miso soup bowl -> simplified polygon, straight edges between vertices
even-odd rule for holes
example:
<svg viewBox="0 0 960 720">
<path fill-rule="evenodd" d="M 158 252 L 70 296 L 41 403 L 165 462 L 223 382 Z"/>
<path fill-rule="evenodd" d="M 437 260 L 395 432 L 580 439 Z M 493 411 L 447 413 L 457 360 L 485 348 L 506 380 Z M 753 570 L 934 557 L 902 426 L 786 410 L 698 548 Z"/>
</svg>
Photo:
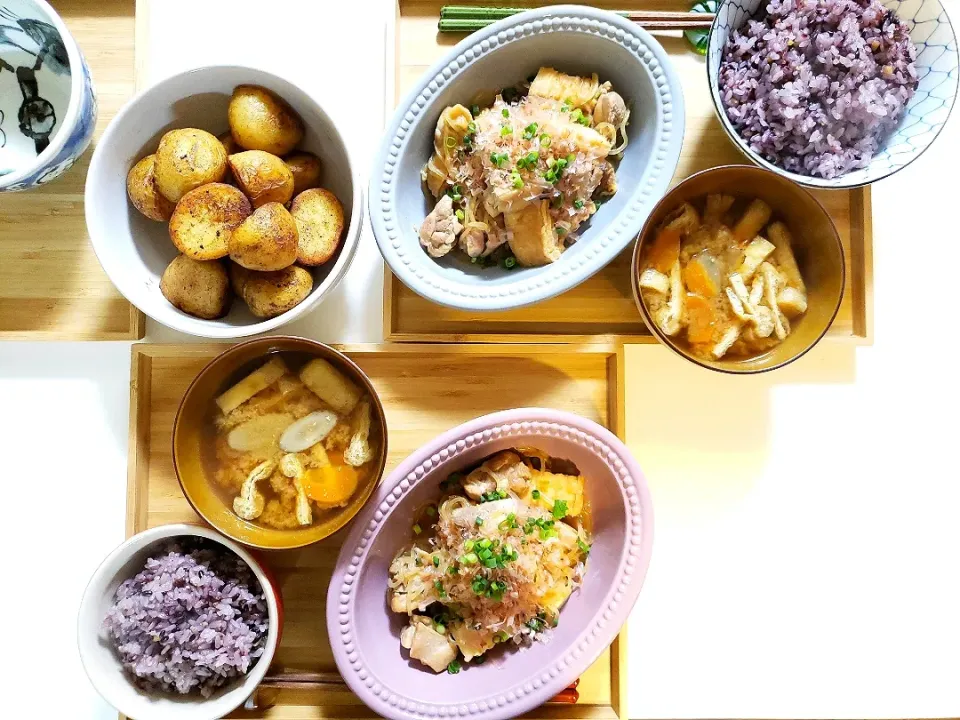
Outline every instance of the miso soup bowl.
<svg viewBox="0 0 960 720">
<path fill-rule="evenodd" d="M 374 497 L 355 522 L 341 550 L 327 594 L 327 628 L 338 670 L 349 686 L 376 714 L 396 720 L 418 720 L 441 717 L 469 717 L 475 720 L 499 720 L 518 717 L 549 700 L 581 675 L 614 640 L 638 597 L 651 556 L 653 523 L 651 500 L 642 471 L 624 444 L 605 428 L 576 415 L 549 409 L 527 408 L 493 413 L 458 426 L 418 449 L 384 480 Z M 395 555 L 412 541 L 412 522 L 417 509 L 439 497 L 439 484 L 452 473 L 474 465 L 492 453 L 519 446 L 536 447 L 552 456 L 573 461 L 586 479 L 585 494 L 591 508 L 593 542 L 582 585 L 564 605 L 549 644 L 535 643 L 522 651 L 504 647 L 493 650 L 484 664 L 465 664 L 462 673 L 438 675 L 410 658 L 398 639 L 407 617 L 389 611 L 387 588 L 390 564 Z"/>
<path fill-rule="evenodd" d="M 834 223 L 825 209 L 812 194 L 779 174 L 759 167 L 732 165 L 712 168 L 691 176 L 673 188 L 657 205 L 646 222 L 634 248 L 631 278 L 634 299 L 650 332 L 662 343 L 681 356 L 705 368 L 735 374 L 747 374 L 774 370 L 799 358 L 819 342 L 829 329 L 840 307 L 845 283 L 845 264 L 842 243 Z M 664 334 L 653 319 L 640 291 L 639 278 L 647 245 L 654 240 L 657 230 L 670 212 L 683 202 L 701 198 L 707 194 L 720 192 L 742 198 L 762 198 L 773 210 L 773 217 L 784 221 L 793 235 L 795 255 L 807 289 L 808 309 L 802 317 L 792 323 L 792 331 L 783 342 L 764 354 L 747 359 L 706 360 L 693 355 L 684 344 Z"/>
<path fill-rule="evenodd" d="M 227 537 L 249 546 L 268 550 L 298 548 L 317 542 L 333 534 L 349 522 L 367 501 L 383 474 L 387 456 L 387 431 L 384 410 L 375 388 L 366 374 L 347 356 L 330 346 L 304 338 L 279 336 L 250 340 L 232 347 L 215 358 L 198 374 L 185 393 L 174 421 L 173 436 L 174 468 L 185 497 L 201 517 Z M 206 429 L 215 399 L 225 389 L 228 382 L 238 380 L 237 373 L 244 369 L 253 370 L 278 352 L 295 352 L 327 360 L 360 387 L 371 400 L 371 428 L 376 430 L 381 439 L 376 456 L 371 462 L 372 471 L 366 481 L 360 485 L 347 504 L 325 516 L 323 520 L 306 527 L 286 530 L 273 529 L 240 518 L 218 492 L 203 459 L 211 436 Z"/>
<path fill-rule="evenodd" d="M 91 682 L 102 697 L 123 715 L 138 720 L 213 720 L 224 716 L 242 704 L 254 691 L 267 673 L 282 635 L 283 607 L 279 586 L 264 565 L 248 551 L 206 527 L 184 524 L 171 524 L 148 529 L 129 538 L 112 552 L 97 569 L 84 592 L 78 616 L 78 646 L 83 666 Z M 263 590 L 267 607 L 268 627 L 263 653 L 244 676 L 218 690 L 208 699 L 197 694 L 179 695 L 146 692 L 135 684 L 124 670 L 116 653 L 101 629 L 103 619 L 114 602 L 117 588 L 125 581 L 141 571 L 146 560 L 166 541 L 187 538 L 203 538 L 219 544 L 239 557 L 250 569 Z"/>
<path fill-rule="evenodd" d="M 555 5 L 521 12 L 470 35 L 432 66 L 399 104 L 383 140 L 369 180 L 370 218 L 378 246 L 389 268 L 408 287 L 430 301 L 449 307 L 469 311 L 497 311 L 527 306 L 569 290 L 604 268 L 632 242 L 658 198 L 666 191 L 678 163 L 684 132 L 684 104 L 681 83 L 665 50 L 651 34 L 615 13 L 582 5 Z M 544 65 L 563 72 L 588 76 L 595 73 L 622 95 L 631 111 L 627 132 L 629 143 L 616 170 L 619 189 L 578 232 L 579 238 L 557 261 L 541 267 L 481 268 L 457 250 L 437 261 L 420 246 L 418 229 L 435 204 L 424 191 L 420 173 L 433 151 L 434 131 L 441 112 L 451 104 L 469 104 L 474 95 L 516 85 L 535 73 Z"/>
</svg>

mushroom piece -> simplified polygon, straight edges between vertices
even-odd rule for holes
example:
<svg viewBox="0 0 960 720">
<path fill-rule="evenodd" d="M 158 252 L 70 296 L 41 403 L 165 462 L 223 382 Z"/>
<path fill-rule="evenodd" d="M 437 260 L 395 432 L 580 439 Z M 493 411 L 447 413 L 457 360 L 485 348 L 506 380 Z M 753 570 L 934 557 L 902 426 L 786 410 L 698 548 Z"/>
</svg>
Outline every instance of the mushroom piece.
<svg viewBox="0 0 960 720">
<path fill-rule="evenodd" d="M 247 520 L 254 520 L 262 514 L 265 503 L 264 497 L 257 488 L 257 483 L 270 477 L 276 467 L 276 462 L 269 460 L 257 465 L 242 484 L 240 494 L 233 501 L 234 512 L 240 517 Z"/>
<path fill-rule="evenodd" d="M 346 463 L 354 467 L 359 467 L 373 459 L 374 453 L 369 441 L 369 436 L 371 420 L 369 401 L 363 400 L 355 410 L 354 431 L 348 446 L 344 452 L 344 459 Z"/>
<path fill-rule="evenodd" d="M 447 636 L 439 633 L 430 625 L 422 623 L 416 625 L 410 648 L 410 658 L 418 660 L 438 673 L 444 672 L 448 666 L 457 656 L 457 647 Z"/>
<path fill-rule="evenodd" d="M 593 120 L 595 126 L 605 122 L 610 124 L 619 129 L 629 116 L 629 112 L 623 99 L 618 93 L 612 91 L 603 94 L 599 97 L 593 111 Z"/>
<path fill-rule="evenodd" d="M 280 472 L 286 477 L 291 479 L 297 494 L 296 500 L 295 513 L 298 523 L 303 526 L 311 525 L 312 521 L 312 508 L 302 483 L 302 478 L 306 471 L 302 462 L 296 454 L 288 454 L 281 457 L 279 465 Z"/>
<path fill-rule="evenodd" d="M 455 245 L 457 238 L 463 227 L 455 214 L 452 198 L 445 194 L 439 200 L 433 210 L 424 220 L 419 230 L 420 243 L 432 257 L 442 257 L 449 253 Z"/>
</svg>

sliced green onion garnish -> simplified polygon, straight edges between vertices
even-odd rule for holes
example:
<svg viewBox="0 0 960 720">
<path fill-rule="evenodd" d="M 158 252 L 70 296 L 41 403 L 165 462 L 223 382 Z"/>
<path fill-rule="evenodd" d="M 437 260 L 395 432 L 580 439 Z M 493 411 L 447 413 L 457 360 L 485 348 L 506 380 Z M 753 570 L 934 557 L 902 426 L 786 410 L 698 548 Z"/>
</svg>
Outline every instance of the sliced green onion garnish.
<svg viewBox="0 0 960 720">
<path fill-rule="evenodd" d="M 540 136 L 539 140 L 542 147 L 549 147 L 552 141 L 549 134 L 544 133 Z"/>
<path fill-rule="evenodd" d="M 440 563 L 440 560 L 438 556 L 433 556 L 432 559 L 434 567 L 439 567 Z"/>
<path fill-rule="evenodd" d="M 466 552 L 470 552 L 474 549 L 475 543 L 473 540 L 468 540 L 464 542 L 464 551 Z"/>
<path fill-rule="evenodd" d="M 465 217 L 463 210 L 459 209 L 455 211 L 455 216 L 456 216 L 458 220 L 463 221 Z"/>
<path fill-rule="evenodd" d="M 448 664 L 447 671 L 450 674 L 458 674 L 461 669 L 461 664 L 456 660 L 455 660 Z"/>
<path fill-rule="evenodd" d="M 584 201 L 581 199 L 576 199 L 573 204 L 575 209 L 582 209 L 584 206 Z"/>
<path fill-rule="evenodd" d="M 421 534 L 422 530 L 421 526 L 418 524 L 414 524 L 412 529 L 414 533 L 418 535 Z"/>
<path fill-rule="evenodd" d="M 507 108 L 503 108 L 501 113 L 504 118 L 506 118 L 510 116 L 510 112 Z"/>
<path fill-rule="evenodd" d="M 447 136 L 445 139 L 445 146 L 448 148 L 452 148 L 456 146 L 457 142 L 455 138 L 451 136 Z"/>
<path fill-rule="evenodd" d="M 534 489 L 531 494 L 532 494 L 533 499 L 539 499 L 541 495 L 540 491 L 536 489 Z"/>
<path fill-rule="evenodd" d="M 513 130 L 511 126 L 505 126 L 501 128 L 500 136 L 506 136 L 512 134 Z"/>
</svg>

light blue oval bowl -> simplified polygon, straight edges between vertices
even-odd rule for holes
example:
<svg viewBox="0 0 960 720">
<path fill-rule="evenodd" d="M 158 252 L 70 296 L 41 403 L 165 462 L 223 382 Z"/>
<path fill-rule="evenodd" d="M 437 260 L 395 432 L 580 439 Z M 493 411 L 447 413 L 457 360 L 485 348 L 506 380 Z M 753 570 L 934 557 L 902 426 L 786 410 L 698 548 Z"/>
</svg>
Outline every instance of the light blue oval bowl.
<svg viewBox="0 0 960 720">
<path fill-rule="evenodd" d="M 90 72 L 79 48 L 61 19 L 48 3 L 41 0 L 0 0 L 0 192 L 32 189 L 58 177 L 74 164 L 90 143 L 96 122 L 97 106 Z"/>
<path fill-rule="evenodd" d="M 721 124 L 732 141 L 752 161 L 801 185 L 826 189 L 848 189 L 869 184 L 889 176 L 908 165 L 931 145 L 945 124 L 956 99 L 958 87 L 958 51 L 956 37 L 943 5 L 937 0 L 881 0 L 881 4 L 894 12 L 906 24 L 917 51 L 915 65 L 919 81 L 918 88 L 897 128 L 866 167 L 829 179 L 798 174 L 783 169 L 760 156 L 739 135 L 729 120 L 723 107 L 718 88 L 719 68 L 723 49 L 731 32 L 744 24 L 767 0 L 724 0 L 719 7 L 711 32 L 707 52 L 707 71 L 711 96 Z"/>
<path fill-rule="evenodd" d="M 401 103 L 387 129 L 370 179 L 369 200 L 372 225 L 381 253 L 394 274 L 413 291 L 438 304 L 471 311 L 496 311 L 529 305 L 569 290 L 604 267 L 635 239 L 655 203 L 667 189 L 678 163 L 684 130 L 684 105 L 680 81 L 662 47 L 648 32 L 613 13 L 583 6 L 561 5 L 532 10 L 507 18 L 467 37 L 429 70 Z M 629 144 L 617 171 L 619 190 L 580 233 L 580 239 L 553 264 L 535 268 L 479 268 L 458 252 L 436 261 L 420 247 L 417 229 L 434 204 L 423 191 L 419 172 L 431 155 L 434 130 L 441 111 L 451 104 L 468 103 L 475 93 L 513 85 L 532 75 L 544 64 L 569 73 L 598 74 L 602 81 L 610 81 L 630 106 Z"/>
</svg>

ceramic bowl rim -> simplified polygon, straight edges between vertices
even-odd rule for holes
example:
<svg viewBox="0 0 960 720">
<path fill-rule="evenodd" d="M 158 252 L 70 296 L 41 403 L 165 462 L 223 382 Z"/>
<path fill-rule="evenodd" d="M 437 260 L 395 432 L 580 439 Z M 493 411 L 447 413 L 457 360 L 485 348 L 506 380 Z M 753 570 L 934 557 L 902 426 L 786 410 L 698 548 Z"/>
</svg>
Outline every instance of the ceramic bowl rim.
<svg viewBox="0 0 960 720">
<path fill-rule="evenodd" d="M 843 178 L 849 173 L 830 179 L 798 174 L 784 169 L 768 161 L 753 151 L 734 129 L 719 99 L 719 90 L 718 86 L 719 68 L 714 68 L 708 49 L 705 65 L 711 101 L 720 124 L 729 138 L 744 156 L 762 168 L 775 173 L 805 188 L 841 191 L 867 187 L 904 169 L 926 152 L 935 142 L 949 121 L 960 90 L 960 79 L 952 98 L 943 122 L 935 131 L 928 144 L 918 151 L 912 153 L 907 161 L 895 168 L 891 168 L 875 177 L 859 182 L 849 181 L 843 183 Z M 711 26 L 708 37 L 712 38 L 719 25 L 721 7 L 737 0 L 719 0 L 717 12 Z M 941 10 L 956 44 L 956 35 L 945 6 L 942 0 L 936 0 L 940 4 Z M 954 53 L 960 61 L 960 51 L 955 49 Z"/>
<path fill-rule="evenodd" d="M 95 677 L 96 673 L 91 671 L 92 659 L 84 652 L 85 644 L 82 638 L 95 631 L 83 625 L 84 609 L 98 600 L 93 594 L 99 585 L 108 584 L 119 575 L 116 571 L 108 575 L 112 567 L 118 563 L 122 566 L 131 556 L 149 546 L 168 538 L 185 537 L 201 537 L 220 544 L 237 555 L 250 569 L 256 577 L 264 593 L 268 614 L 268 632 L 264 652 L 253 667 L 243 677 L 235 679 L 236 687 L 249 687 L 251 693 L 258 686 L 269 670 L 280 641 L 282 611 L 278 599 L 280 588 L 274 584 L 260 560 L 253 556 L 249 550 L 211 527 L 186 523 L 173 523 L 149 528 L 129 537 L 111 551 L 97 567 L 84 589 L 77 618 L 77 644 L 82 666 L 87 677 L 99 695 L 109 704 L 122 713 L 126 714 L 124 709 L 97 684 Z M 242 697 L 234 707 L 222 710 L 224 715 L 243 703 Z M 196 706 L 211 701 L 202 697 L 196 699 Z M 210 715 L 210 720 L 222 715 Z M 125 673 L 123 678 L 132 685 Z"/>
<path fill-rule="evenodd" d="M 338 122 L 312 94 L 284 75 L 257 67 L 236 63 L 219 63 L 192 68 L 171 75 L 145 88 L 129 99 L 111 120 L 94 149 L 84 186 L 86 223 L 91 244 L 101 266 L 113 285 L 131 304 L 160 325 L 192 336 L 216 339 L 240 339 L 271 331 L 306 315 L 325 299 L 340 283 L 352 264 L 358 248 L 365 216 L 364 189 L 354 151 L 347 142 Z M 159 89 L 195 74 L 214 74 L 225 70 L 246 72 L 272 78 L 298 89 L 326 118 L 342 150 L 349 167 L 353 193 L 352 200 L 353 206 L 348 225 L 344 232 L 339 255 L 321 284 L 315 285 L 308 296 L 295 307 L 277 316 L 243 325 L 220 327 L 199 318 L 183 319 L 179 314 L 166 319 L 159 319 L 155 313 L 130 299 L 127 286 L 140 281 L 123 273 L 108 251 L 109 241 L 90 231 L 91 217 L 95 212 L 95 200 L 101 191 L 94 187 L 94 179 L 99 173 L 99 164 L 106 162 L 101 154 L 101 147 L 106 147 L 130 110 Z M 320 285 L 327 287 L 320 292 Z"/>
<path fill-rule="evenodd" d="M 219 534 L 238 544 L 258 550 L 273 551 L 286 551 L 306 547 L 328 538 L 342 529 L 361 513 L 370 501 L 382 479 L 388 456 L 388 433 L 385 410 L 378 392 L 369 376 L 345 353 L 333 346 L 319 341 L 292 335 L 276 335 L 266 337 L 249 339 L 231 346 L 208 361 L 191 381 L 182 396 L 175 415 L 171 435 L 171 454 L 175 473 L 182 493 L 198 516 Z M 373 475 L 376 479 L 369 483 L 369 487 L 354 513 L 342 516 L 328 533 L 322 536 L 278 548 L 235 538 L 219 527 L 196 505 L 186 487 L 177 458 L 177 444 L 182 414 L 188 401 L 201 379 L 221 363 L 252 346 L 262 345 L 265 351 L 256 357 L 263 357 L 272 344 L 291 342 L 301 346 L 291 352 L 306 352 L 318 358 L 326 358 L 329 351 L 342 363 L 353 370 L 361 380 L 374 405 L 374 419 L 381 428 L 382 444 L 376 468 Z"/>
<path fill-rule="evenodd" d="M 402 507 L 407 497 L 436 472 L 436 468 L 474 447 L 483 447 L 505 438 L 541 435 L 580 445 L 584 451 L 599 456 L 617 485 L 626 520 L 622 554 L 614 577 L 621 587 L 608 589 L 612 604 L 594 609 L 578 636 L 565 647 L 566 655 L 548 682 L 539 681 L 513 699 L 491 702 L 494 693 L 482 698 L 481 708 L 459 709 L 459 713 L 480 720 L 500 720 L 516 717 L 543 703 L 585 671 L 619 634 L 637 600 L 645 579 L 652 553 L 654 518 L 651 495 L 642 469 L 625 444 L 613 432 L 595 422 L 570 412 L 544 408 L 525 407 L 491 413 L 458 425 L 420 446 L 382 481 L 373 500 L 358 515 L 341 548 L 327 592 L 326 618 L 333 656 L 346 683 L 372 710 L 389 718 L 415 720 L 435 717 L 449 706 L 433 703 L 423 709 L 398 707 L 393 689 L 381 688 L 381 681 L 365 668 L 357 671 L 355 657 L 362 655 L 354 643 L 350 618 L 359 619 L 350 596 L 371 557 L 371 552 L 388 518 Z"/>
<path fill-rule="evenodd" d="M 589 6 L 564 4 L 533 8 L 496 22 L 466 37 L 434 63 L 397 105 L 374 160 L 368 187 L 370 220 L 376 242 L 388 268 L 401 283 L 425 299 L 445 307 L 476 312 L 493 312 L 530 306 L 572 289 L 610 264 L 629 245 L 641 223 L 636 217 L 654 205 L 654 198 L 667 189 L 679 160 L 685 128 L 685 106 L 682 84 L 669 55 L 653 35 L 615 13 Z M 440 277 L 431 265 L 420 265 L 421 259 L 408 267 L 392 244 L 394 235 L 404 231 L 392 229 L 397 220 L 396 212 L 383 210 L 384 205 L 396 205 L 396 167 L 411 150 L 394 144 L 424 121 L 423 107 L 434 103 L 434 96 L 480 59 L 495 55 L 501 48 L 526 36 L 515 31 L 528 24 L 535 25 L 532 35 L 547 32 L 535 24 L 565 21 L 597 42 L 612 43 L 634 53 L 648 52 L 650 57 L 635 61 L 649 75 L 658 99 L 656 112 L 651 113 L 659 128 L 640 182 L 629 193 L 626 207 L 589 241 L 598 245 L 592 254 L 564 267 L 556 263 L 529 269 L 541 272 L 527 279 L 474 294 L 436 286 L 433 279 Z M 423 252 L 418 242 L 416 248 L 400 239 L 404 252 Z M 669 119 L 665 115 L 660 97 L 669 93 Z M 636 50 L 627 46 L 628 39 L 636 40 Z M 388 200 L 381 199 L 387 191 L 392 195 Z M 604 238 L 611 238 L 607 244 L 600 244 Z M 664 158 L 654 157 L 662 150 Z M 601 25 L 607 34 L 598 32 Z"/>
<path fill-rule="evenodd" d="M 86 70 L 79 47 L 60 16 L 46 0 L 27 0 L 43 10 L 58 32 L 66 48 L 70 65 L 71 77 L 70 99 L 67 108 L 67 112 L 60 124 L 59 128 L 50 141 L 48 147 L 35 157 L 33 163 L 21 169 L 0 177 L 0 191 L 18 183 L 56 156 L 65 145 L 77 120 L 84 93 L 84 77 Z"/>
<path fill-rule="evenodd" d="M 641 239 L 648 229 L 651 220 L 668 201 L 673 202 L 676 192 L 695 179 L 720 171 L 735 169 L 763 175 L 778 175 L 767 169 L 753 165 L 727 164 L 704 169 L 691 175 L 670 189 L 655 206 L 636 239 L 631 260 L 631 286 L 634 302 L 647 328 L 661 344 L 683 358 L 705 369 L 732 375 L 752 375 L 773 371 L 788 365 L 807 354 L 824 338 L 835 320 L 843 301 L 846 284 L 846 262 L 841 238 L 832 218 L 818 198 L 806 188 L 795 184 L 795 190 L 808 196 L 820 209 L 829 222 L 832 231 L 831 235 L 835 241 L 839 250 L 840 280 L 841 291 L 836 304 L 824 329 L 805 349 L 779 363 L 766 367 L 748 367 L 738 368 L 732 364 L 728 367 L 709 365 L 692 355 L 684 352 L 666 337 L 650 316 L 639 288 L 639 273 L 642 250 Z M 781 175 L 780 179 L 791 182 Z"/>
</svg>

